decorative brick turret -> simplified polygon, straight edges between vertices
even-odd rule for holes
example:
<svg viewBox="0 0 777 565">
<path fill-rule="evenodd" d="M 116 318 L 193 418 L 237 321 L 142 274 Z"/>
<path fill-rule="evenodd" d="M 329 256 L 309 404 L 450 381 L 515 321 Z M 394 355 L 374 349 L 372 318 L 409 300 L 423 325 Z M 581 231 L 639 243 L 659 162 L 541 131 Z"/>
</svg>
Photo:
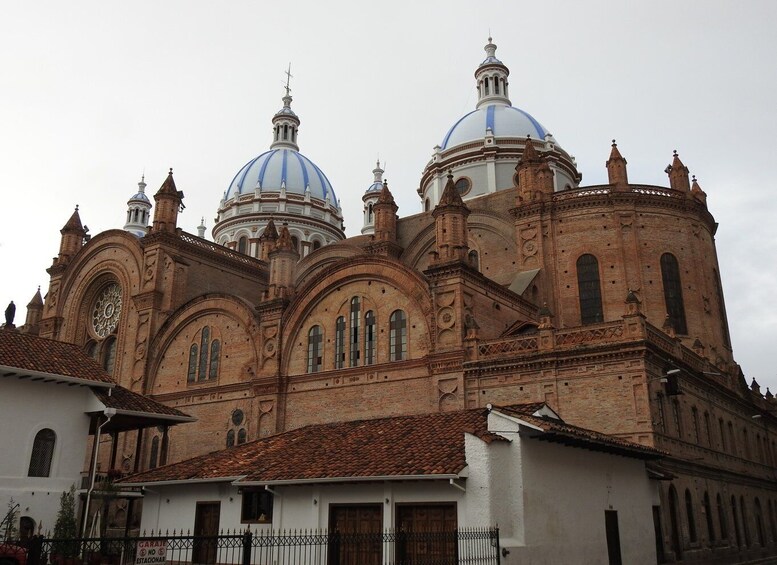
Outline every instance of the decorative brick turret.
<svg viewBox="0 0 777 565">
<path fill-rule="evenodd" d="M 377 200 L 373 205 L 374 223 L 374 238 L 378 241 L 386 241 L 395 242 L 397 237 L 397 218 L 396 213 L 398 209 L 393 196 L 388 187 L 387 180 L 384 180 L 382 189 Z"/>
<path fill-rule="evenodd" d="M 293 292 L 293 284 L 295 273 L 296 265 L 299 259 L 299 254 L 293 244 L 288 228 L 285 224 L 281 230 L 274 250 L 269 253 L 270 266 L 269 273 L 269 281 L 268 298 L 272 299 L 277 298 L 288 298 Z"/>
<path fill-rule="evenodd" d="M 43 311 L 44 304 L 40 290 L 40 286 L 36 292 L 36 293 L 28 304 L 27 310 L 26 320 L 21 332 L 38 335 L 40 331 L 40 326 L 39 326 Z"/>
<path fill-rule="evenodd" d="M 75 210 L 68 221 L 60 231 L 62 235 L 58 257 L 54 261 L 54 265 L 66 265 L 70 260 L 81 248 L 87 235 L 87 231 L 82 225 L 77 205 Z"/>
<path fill-rule="evenodd" d="M 453 175 L 449 172 L 447 183 L 438 204 L 432 212 L 435 222 L 437 256 L 434 259 L 441 262 L 455 260 L 466 262 L 468 255 L 468 232 L 467 221 L 470 211 L 463 201 L 453 181 Z"/>
<path fill-rule="evenodd" d="M 516 168 L 519 192 L 518 203 L 542 200 L 545 195 L 553 194 L 553 173 L 547 161 L 537 151 L 531 138 L 527 136 L 521 159 Z"/>
<path fill-rule="evenodd" d="M 700 187 L 697 180 L 695 175 L 693 175 L 692 179 L 691 194 L 694 198 L 706 205 L 707 195 Z"/>
<path fill-rule="evenodd" d="M 177 190 L 173 177 L 173 172 L 171 167 L 168 175 L 158 191 L 154 196 L 156 204 L 152 229 L 152 232 L 158 232 L 162 231 L 172 233 L 176 232 L 177 224 L 177 215 L 183 208 L 182 202 L 184 195 L 182 191 Z"/>
<path fill-rule="evenodd" d="M 616 141 L 613 138 L 611 152 L 609 158 L 606 162 L 606 166 L 608 173 L 608 180 L 609 184 L 614 185 L 616 189 L 620 189 L 624 188 L 628 185 L 627 164 L 626 159 L 622 157 L 617 147 Z"/>
<path fill-rule="evenodd" d="M 270 252 L 275 249 L 277 240 L 279 236 L 273 220 L 271 217 L 259 239 L 260 243 L 260 260 L 269 261 Z"/>
<path fill-rule="evenodd" d="M 672 189 L 686 192 L 690 191 L 689 173 L 689 169 L 682 163 L 676 150 L 673 152 L 673 162 L 665 170 L 669 177 L 670 185 Z"/>
</svg>

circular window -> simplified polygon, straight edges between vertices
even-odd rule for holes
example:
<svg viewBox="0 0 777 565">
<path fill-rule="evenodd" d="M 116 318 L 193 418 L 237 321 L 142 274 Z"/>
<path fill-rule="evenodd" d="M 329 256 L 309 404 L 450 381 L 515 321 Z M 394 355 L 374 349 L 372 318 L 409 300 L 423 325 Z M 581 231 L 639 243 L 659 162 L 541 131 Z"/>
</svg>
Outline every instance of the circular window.
<svg viewBox="0 0 777 565">
<path fill-rule="evenodd" d="M 103 289 L 99 296 L 96 300 L 92 309 L 92 324 L 94 332 L 100 337 L 105 337 L 111 333 L 116 329 L 122 308 L 121 290 L 118 284 L 112 283 Z"/>
<path fill-rule="evenodd" d="M 455 183 L 455 187 L 461 196 L 465 194 L 471 189 L 471 183 L 469 179 L 464 177 L 458 179 Z"/>
<path fill-rule="evenodd" d="M 244 414 L 242 410 L 238 409 L 235 409 L 232 413 L 231 417 L 233 425 L 238 426 L 242 424 L 244 418 Z"/>
</svg>

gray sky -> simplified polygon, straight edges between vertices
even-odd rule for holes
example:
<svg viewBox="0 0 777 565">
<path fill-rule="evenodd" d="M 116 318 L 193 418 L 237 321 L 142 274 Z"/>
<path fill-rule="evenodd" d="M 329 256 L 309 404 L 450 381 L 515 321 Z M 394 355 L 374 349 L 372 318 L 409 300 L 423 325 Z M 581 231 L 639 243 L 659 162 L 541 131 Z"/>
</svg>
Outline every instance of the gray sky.
<svg viewBox="0 0 777 565">
<path fill-rule="evenodd" d="M 0 19 L 0 184 L 3 200 L 0 228 L 0 305 L 17 302 L 17 323 L 23 323 L 26 305 L 39 285 L 47 291 L 47 269 L 58 250 L 60 231 L 77 203 L 91 234 L 123 226 L 127 201 L 144 171 L 152 195 L 173 166 L 178 188 L 184 191 L 186 208 L 178 224 L 194 234 L 203 215 L 210 232 L 220 196 L 242 164 L 269 148 L 272 116 L 281 106 L 285 68 L 291 61 L 293 108 L 301 119 L 299 149 L 327 174 L 342 202 L 348 236 L 357 234 L 361 226 L 361 196 L 371 181 L 376 157 L 387 160 L 386 176 L 404 216 L 421 211 L 417 190 L 421 171 L 449 126 L 475 105 L 474 73 L 490 30 L 498 47 L 497 56 L 511 69 L 511 102 L 535 116 L 577 160 L 584 185 L 606 183 L 605 163 L 613 137 L 627 160 L 631 182 L 668 185 L 664 170 L 675 148 L 708 195 L 708 206 L 720 224 L 717 244 L 735 354 L 747 377 L 777 392 L 777 374 L 768 355 L 777 334 L 777 313 L 771 303 L 777 274 L 777 203 L 769 194 L 777 128 L 777 74 L 775 70 L 777 2 L 666 1 L 420 2 L 226 2 L 166 1 L 4 2 Z"/>
</svg>

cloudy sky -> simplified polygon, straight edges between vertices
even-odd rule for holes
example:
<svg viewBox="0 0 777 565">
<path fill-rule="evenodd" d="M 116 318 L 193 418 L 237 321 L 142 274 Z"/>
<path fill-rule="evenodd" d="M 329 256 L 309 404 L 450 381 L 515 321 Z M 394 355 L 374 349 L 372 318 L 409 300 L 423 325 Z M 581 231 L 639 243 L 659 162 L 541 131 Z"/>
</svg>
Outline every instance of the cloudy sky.
<svg viewBox="0 0 777 565">
<path fill-rule="evenodd" d="M 628 161 L 631 182 L 667 185 L 665 169 L 675 148 L 708 195 L 708 205 L 719 223 L 717 244 L 736 358 L 748 377 L 777 392 L 777 372 L 768 356 L 777 334 L 777 312 L 772 302 L 777 290 L 777 202 L 772 193 L 777 133 L 777 74 L 775 70 L 777 1 L 653 1 L 365 2 L 134 1 L 5 2 L 0 16 L 0 188 L 3 200 L 0 227 L 0 304 L 18 303 L 17 322 L 24 323 L 25 306 L 39 285 L 47 290 L 47 269 L 58 250 L 60 230 L 77 204 L 92 234 L 123 225 L 127 203 L 144 171 L 152 195 L 173 166 L 178 188 L 184 191 L 186 208 L 178 224 L 194 234 L 202 216 L 210 230 L 221 195 L 240 166 L 269 147 L 272 115 L 281 107 L 285 69 L 291 62 L 293 107 L 301 119 L 299 148 L 325 171 L 341 200 L 349 236 L 361 228 L 361 195 L 370 183 L 376 156 L 387 161 L 386 174 L 403 216 L 421 211 L 416 191 L 422 169 L 452 123 L 475 106 L 474 69 L 481 60 L 489 30 L 498 46 L 497 56 L 511 68 L 511 102 L 534 115 L 577 160 L 585 184 L 606 183 L 605 163 L 613 137 Z"/>
</svg>

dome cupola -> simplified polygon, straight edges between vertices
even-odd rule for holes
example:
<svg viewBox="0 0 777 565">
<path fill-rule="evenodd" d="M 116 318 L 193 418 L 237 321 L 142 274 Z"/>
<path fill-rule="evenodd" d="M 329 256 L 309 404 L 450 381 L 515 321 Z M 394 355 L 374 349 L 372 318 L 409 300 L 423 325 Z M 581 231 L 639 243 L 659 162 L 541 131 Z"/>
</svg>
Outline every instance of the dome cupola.
<svg viewBox="0 0 777 565">
<path fill-rule="evenodd" d="M 138 192 L 129 199 L 128 204 L 127 219 L 123 229 L 139 237 L 143 237 L 147 234 L 150 217 L 150 211 L 152 207 L 150 200 L 145 193 L 146 184 L 143 175 L 138 185 Z"/>
<path fill-rule="evenodd" d="M 447 132 L 424 170 L 418 192 L 424 203 L 424 210 L 429 211 L 436 206 L 447 183 L 448 171 L 454 174 L 454 183 L 464 200 L 516 187 L 516 169 L 527 139 L 534 139 L 534 147 L 547 157 L 553 178 L 554 191 L 576 187 L 581 179 L 572 157 L 563 150 L 545 127 L 530 114 L 512 105 L 510 97 L 509 69 L 496 55 L 497 46 L 490 37 L 485 47 L 486 56 L 474 71 L 478 98 L 475 109 L 458 119 Z"/>
<path fill-rule="evenodd" d="M 232 179 L 219 205 L 218 215 L 212 232 L 215 242 L 256 257 L 260 256 L 260 238 L 271 218 L 288 226 L 291 240 L 301 258 L 314 249 L 344 239 L 342 210 L 332 185 L 322 170 L 306 156 L 299 152 L 298 133 L 301 120 L 291 108 L 292 98 L 289 83 L 290 69 L 287 74 L 283 106 L 272 118 L 273 132 L 270 148 L 245 164 Z"/>
<path fill-rule="evenodd" d="M 383 186 L 383 177 L 384 169 L 382 169 L 378 160 L 376 164 L 376 168 L 372 170 L 374 177 L 373 182 L 369 185 L 362 198 L 364 203 L 363 212 L 363 226 L 361 230 L 362 234 L 374 234 L 374 214 L 373 209 L 374 205 L 379 199 Z"/>
</svg>

